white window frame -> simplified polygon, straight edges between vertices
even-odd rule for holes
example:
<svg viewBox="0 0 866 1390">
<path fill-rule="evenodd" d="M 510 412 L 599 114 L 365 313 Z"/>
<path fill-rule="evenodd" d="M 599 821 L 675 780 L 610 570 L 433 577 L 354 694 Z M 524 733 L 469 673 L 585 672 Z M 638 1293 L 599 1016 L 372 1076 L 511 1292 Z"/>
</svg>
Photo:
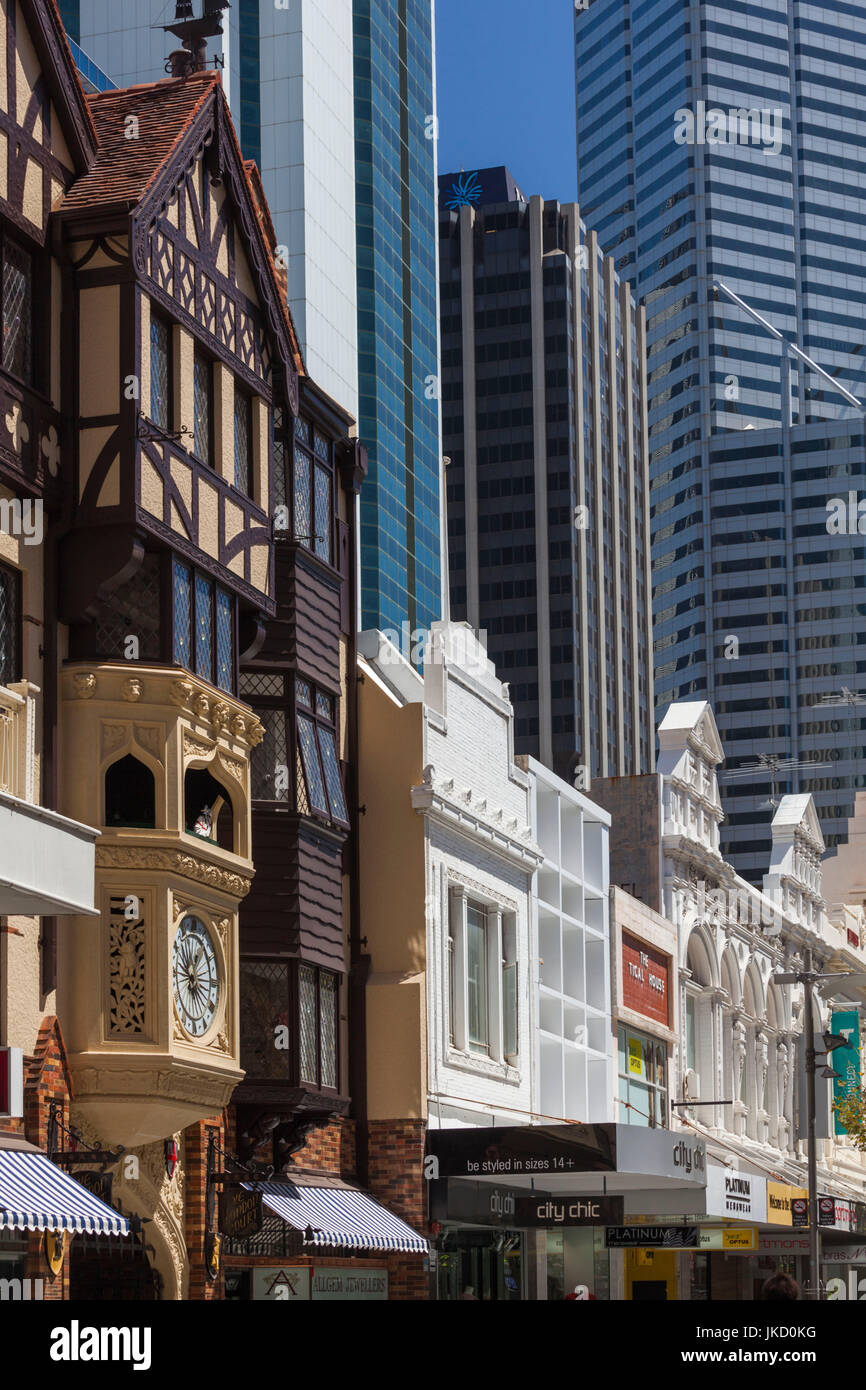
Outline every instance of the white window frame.
<svg viewBox="0 0 866 1390">
<path fill-rule="evenodd" d="M 446 958 L 449 974 L 447 994 L 450 1014 L 448 1035 L 453 1049 L 472 1058 L 491 1061 L 501 1066 L 516 1065 L 520 1047 L 519 1008 L 519 963 L 517 957 L 517 913 L 499 902 L 452 880 L 448 893 L 448 935 Z M 486 978 L 487 1044 L 471 1043 L 469 1037 L 468 913 L 470 905 L 484 912 L 486 919 Z M 505 967 L 514 967 L 517 973 L 514 1028 L 517 1052 L 505 1054 Z"/>
</svg>

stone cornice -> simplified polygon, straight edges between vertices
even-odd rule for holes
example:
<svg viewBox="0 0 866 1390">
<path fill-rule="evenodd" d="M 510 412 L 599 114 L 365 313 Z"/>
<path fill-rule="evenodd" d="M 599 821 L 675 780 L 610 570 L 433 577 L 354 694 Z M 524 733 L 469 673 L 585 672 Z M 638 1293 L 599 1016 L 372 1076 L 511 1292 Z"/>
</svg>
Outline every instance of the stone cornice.
<svg viewBox="0 0 866 1390">
<path fill-rule="evenodd" d="M 253 872 L 246 873 L 224 868 L 187 849 L 160 847 L 109 845 L 102 843 L 97 847 L 96 864 L 98 868 L 117 869 L 128 868 L 171 872 L 208 886 L 239 900 L 248 895 L 253 877 Z"/>
<path fill-rule="evenodd" d="M 471 790 L 461 797 L 451 782 L 435 785 L 432 776 L 410 790 L 413 809 L 447 828 L 455 830 L 484 844 L 485 848 L 532 872 L 543 862 L 545 857 L 539 846 L 532 840 L 530 828 L 501 810 L 487 810 L 487 802 L 480 797 L 473 806 Z"/>
</svg>

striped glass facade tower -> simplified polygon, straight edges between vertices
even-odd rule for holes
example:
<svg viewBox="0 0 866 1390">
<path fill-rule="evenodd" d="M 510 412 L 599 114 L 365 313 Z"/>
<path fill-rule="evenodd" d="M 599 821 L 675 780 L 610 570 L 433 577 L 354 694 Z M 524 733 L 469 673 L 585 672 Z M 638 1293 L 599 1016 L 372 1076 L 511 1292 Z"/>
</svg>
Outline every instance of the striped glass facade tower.
<svg viewBox="0 0 866 1390">
<path fill-rule="evenodd" d="M 575 11 L 578 169 L 581 212 L 646 307 L 652 515 L 656 700 L 661 714 L 672 700 L 704 696 L 714 705 L 730 769 L 764 751 L 782 758 L 835 760 L 833 787 L 826 770 L 738 785 L 737 824 L 723 827 L 724 851 L 742 873 L 758 872 L 769 844 L 768 792 L 814 791 L 828 845 L 835 844 L 862 778 L 849 719 L 829 748 L 810 707 L 857 681 L 857 637 L 866 561 L 862 546 L 826 532 L 826 503 L 837 495 L 840 475 L 855 489 L 865 481 L 859 414 L 815 374 L 793 367 L 791 416 L 782 408 L 779 342 L 712 286 L 721 281 L 861 398 L 866 396 L 863 313 L 866 296 L 866 21 L 865 1 L 817 6 L 792 0 L 720 5 L 670 0 L 592 0 Z M 815 663 L 797 655 L 820 644 L 832 650 L 832 660 Z M 750 850 L 749 819 L 766 841 Z"/>
<path fill-rule="evenodd" d="M 577 206 L 524 197 L 505 168 L 440 178 L 440 269 L 444 440 L 447 474 L 451 615 L 486 631 L 488 654 L 509 686 L 516 711 L 515 747 L 567 778 L 638 774 L 652 770 L 653 753 L 646 416 L 643 313 L 581 222 Z"/>
<path fill-rule="evenodd" d="M 370 473 L 361 494 L 361 566 L 362 628 L 426 630 L 441 614 L 442 581 L 440 507 L 441 445 L 436 246 L 436 182 L 434 12 L 432 0 L 354 0 L 354 18 L 360 430 L 369 451 Z"/>
</svg>

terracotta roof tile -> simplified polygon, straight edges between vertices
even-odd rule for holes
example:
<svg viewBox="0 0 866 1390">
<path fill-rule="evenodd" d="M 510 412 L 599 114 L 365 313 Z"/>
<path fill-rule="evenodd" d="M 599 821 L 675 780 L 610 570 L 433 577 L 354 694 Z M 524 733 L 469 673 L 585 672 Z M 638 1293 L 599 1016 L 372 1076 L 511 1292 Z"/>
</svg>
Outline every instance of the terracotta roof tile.
<svg viewBox="0 0 866 1390">
<path fill-rule="evenodd" d="M 62 203 L 62 212 L 138 202 L 153 182 L 198 111 L 204 106 L 220 78 L 218 72 L 206 71 L 181 79 L 170 79 L 88 96 L 88 107 L 96 130 L 98 142 L 97 156 L 90 170 L 73 184 Z M 132 116 L 138 119 L 138 138 L 126 138 L 126 118 Z"/>
</svg>

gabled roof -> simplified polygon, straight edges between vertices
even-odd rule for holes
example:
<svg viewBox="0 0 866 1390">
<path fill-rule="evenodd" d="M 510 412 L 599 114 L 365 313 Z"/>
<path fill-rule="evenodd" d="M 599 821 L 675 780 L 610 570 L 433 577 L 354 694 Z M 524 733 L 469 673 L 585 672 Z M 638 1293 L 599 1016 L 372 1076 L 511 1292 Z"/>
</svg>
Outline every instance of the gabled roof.
<svg viewBox="0 0 866 1390">
<path fill-rule="evenodd" d="M 774 835 L 791 830 L 799 829 L 813 844 L 820 854 L 824 849 L 824 842 L 812 793 L 788 794 L 782 797 L 771 824 L 771 828 Z"/>
<path fill-rule="evenodd" d="M 206 104 L 215 86 L 219 85 L 219 75 L 212 69 L 183 79 L 172 79 L 94 94 L 87 98 L 98 141 L 96 158 L 87 174 L 75 182 L 62 203 L 63 214 L 79 208 L 88 210 L 137 204 L 152 185 L 178 145 L 194 117 Z M 137 138 L 127 138 L 129 116 L 138 120 Z"/>
<path fill-rule="evenodd" d="M 82 86 L 55 0 L 19 0 L 20 10 L 38 56 L 42 73 L 49 93 L 58 110 L 69 149 L 79 169 L 86 168 L 95 154 L 96 135 Z"/>
<path fill-rule="evenodd" d="M 217 70 L 205 70 L 181 79 L 171 79 L 95 94 L 87 98 L 98 141 L 96 157 L 89 171 L 72 185 L 59 210 L 61 217 L 81 218 L 96 212 L 138 212 L 150 194 L 164 198 L 172 177 L 172 159 L 200 122 L 214 121 L 223 154 L 233 165 L 238 177 L 234 182 L 236 196 L 248 198 L 253 217 L 240 219 L 248 225 L 250 237 L 260 237 L 259 248 L 270 284 L 261 286 L 288 337 L 288 351 L 298 374 L 305 372 L 300 346 L 288 306 L 286 278 L 275 262 L 276 238 L 256 164 L 244 161 Z M 130 116 L 137 118 L 136 137 L 127 139 Z"/>
<path fill-rule="evenodd" d="M 711 706 L 706 700 L 672 702 L 658 728 L 660 750 L 674 750 L 685 747 L 687 743 L 698 747 L 714 765 L 724 761 L 724 752 Z"/>
</svg>

